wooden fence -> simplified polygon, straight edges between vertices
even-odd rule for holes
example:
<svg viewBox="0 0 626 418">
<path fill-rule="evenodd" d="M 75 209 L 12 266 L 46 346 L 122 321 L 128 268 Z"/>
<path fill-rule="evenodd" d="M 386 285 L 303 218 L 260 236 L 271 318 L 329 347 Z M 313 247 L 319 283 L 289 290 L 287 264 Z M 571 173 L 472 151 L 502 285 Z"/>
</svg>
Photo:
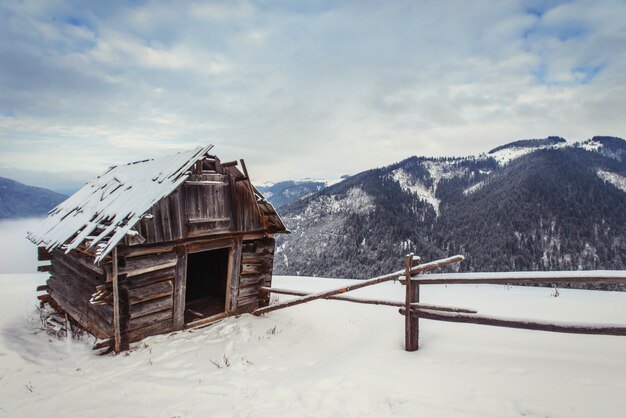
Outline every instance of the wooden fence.
<svg viewBox="0 0 626 418">
<path fill-rule="evenodd" d="M 420 303 L 420 286 L 438 284 L 501 284 L 506 285 L 529 284 L 556 284 L 569 283 L 592 284 L 626 284 L 626 271 L 575 271 L 541 272 L 473 273 L 460 273 L 419 275 L 433 269 L 462 261 L 464 257 L 459 255 L 423 264 L 419 257 L 410 254 L 405 257 L 405 269 L 343 287 L 312 294 L 305 292 L 264 287 L 259 288 L 263 292 L 298 296 L 300 297 L 258 309 L 252 313 L 258 315 L 319 299 L 326 299 L 398 307 L 401 314 L 405 316 L 405 350 L 416 351 L 419 345 L 419 319 L 453 322 L 567 333 L 607 335 L 626 335 L 626 326 L 619 325 L 583 324 L 576 324 L 529 320 L 521 320 L 491 316 L 478 315 L 477 311 L 471 309 L 427 304 Z M 343 296 L 346 292 L 392 280 L 400 280 L 405 286 L 405 300 L 401 302 L 358 298 Z"/>
</svg>

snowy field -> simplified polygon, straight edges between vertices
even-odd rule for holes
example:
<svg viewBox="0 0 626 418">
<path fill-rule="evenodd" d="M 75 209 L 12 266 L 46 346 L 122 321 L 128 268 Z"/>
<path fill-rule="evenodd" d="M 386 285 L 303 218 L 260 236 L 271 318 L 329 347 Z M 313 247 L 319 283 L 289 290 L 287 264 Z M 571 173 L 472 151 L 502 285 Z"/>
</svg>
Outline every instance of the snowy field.
<svg viewBox="0 0 626 418">
<path fill-rule="evenodd" d="M 0 275 L 0 401 L 0 416 L 27 417 L 40 415 L 90 417 L 118 416 L 133 417 L 217 416 L 222 417 L 333 417 L 340 416 L 509 417 L 526 416 L 549 417 L 621 417 L 626 409 L 626 337 L 557 334 L 421 320 L 421 349 L 416 353 L 403 352 L 403 320 L 396 308 L 331 301 L 317 301 L 268 314 L 260 319 L 246 314 L 203 329 L 153 337 L 133 346 L 129 354 L 99 356 L 90 348 L 93 340 L 73 341 L 59 340 L 40 332 L 34 288 L 45 280 L 45 274 Z M 480 313 L 563 320 L 626 323 L 626 293 L 562 290 L 556 299 L 550 289 L 495 286 L 434 286 L 423 288 L 423 302 L 478 308 Z M 333 288 L 347 280 L 275 277 L 275 286 L 306 290 Z M 403 292 L 400 283 L 387 283 L 356 291 L 355 295 L 401 300 Z"/>
<path fill-rule="evenodd" d="M 205 416 L 228 417 L 380 417 L 384 416 L 429 417 L 624 417 L 626 406 L 626 337 L 570 335 L 421 320 L 420 351 L 407 354 L 403 349 L 404 319 L 395 308 L 334 301 L 317 301 L 268 314 L 261 318 L 245 315 L 227 320 L 203 329 L 153 337 L 134 345 L 128 354 L 99 356 L 91 349 L 92 339 L 61 341 L 40 330 L 35 287 L 45 282 L 46 273 L 14 274 L 36 270 L 36 248 L 23 238 L 36 219 L 0 223 L 0 287 L 0 417 L 56 416 L 65 417 L 184 417 Z M 422 302 L 474 308 L 483 314 L 542 319 L 626 324 L 626 293 L 573 290 L 561 290 L 559 297 L 552 297 L 553 289 L 516 287 L 455 285 L 422 287 Z M 350 281 L 313 278 L 275 277 L 274 286 L 311 291 L 337 287 Z M 353 295 L 403 301 L 403 287 L 398 283 L 387 283 L 353 292 Z"/>
</svg>

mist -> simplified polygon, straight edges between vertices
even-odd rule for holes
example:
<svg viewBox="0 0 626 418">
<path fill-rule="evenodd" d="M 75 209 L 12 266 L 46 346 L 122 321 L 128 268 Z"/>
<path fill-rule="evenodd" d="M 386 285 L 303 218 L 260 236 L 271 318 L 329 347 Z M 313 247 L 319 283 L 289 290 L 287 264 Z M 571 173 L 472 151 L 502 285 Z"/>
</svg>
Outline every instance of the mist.
<svg viewBox="0 0 626 418">
<path fill-rule="evenodd" d="M 9 220 L 0 220 L 0 273 L 32 273 L 36 272 L 38 264 L 36 246 L 26 239 L 26 235 L 29 230 L 35 227 L 38 223 L 42 222 L 42 218 L 25 218 L 27 219 Z"/>
</svg>

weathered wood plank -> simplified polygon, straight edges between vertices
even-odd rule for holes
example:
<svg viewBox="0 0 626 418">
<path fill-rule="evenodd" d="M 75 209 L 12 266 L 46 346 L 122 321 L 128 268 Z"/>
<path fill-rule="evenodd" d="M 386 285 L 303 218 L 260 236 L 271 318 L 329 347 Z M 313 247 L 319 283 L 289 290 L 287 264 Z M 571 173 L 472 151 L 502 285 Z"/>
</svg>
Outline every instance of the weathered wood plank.
<svg viewBox="0 0 626 418">
<path fill-rule="evenodd" d="M 368 299 L 348 296 L 340 296 L 336 295 L 325 298 L 329 300 L 336 300 L 345 301 L 363 304 L 382 305 L 396 307 L 405 307 L 405 302 L 372 299 Z M 418 308 L 448 312 L 456 312 L 472 314 L 478 313 L 475 310 L 464 308 L 435 305 L 420 303 L 411 303 L 411 308 Z M 259 290 L 265 293 L 272 293 L 299 296 L 304 296 L 312 294 L 308 292 L 288 289 L 270 288 L 262 285 Z"/>
<path fill-rule="evenodd" d="M 175 266 L 164 269 L 157 270 L 145 273 L 127 278 L 124 282 L 128 287 L 129 289 L 133 289 L 155 283 L 161 281 L 169 280 L 173 280 L 175 276 L 176 272 Z"/>
<path fill-rule="evenodd" d="M 258 298 L 259 292 L 260 294 L 258 286 L 249 286 L 245 287 L 239 287 L 238 296 L 239 301 L 240 299 L 248 297 L 252 295 L 256 295 Z"/>
<path fill-rule="evenodd" d="M 186 244 L 185 246 L 188 253 L 193 253 L 197 252 L 214 250 L 216 249 L 232 247 L 237 237 L 225 237 L 224 238 L 214 239 L 205 239 L 198 241 L 193 241 Z"/>
<path fill-rule="evenodd" d="M 425 275 L 412 279 L 413 282 L 426 285 L 435 284 L 537 284 L 564 283 L 598 283 L 615 284 L 626 283 L 626 271 L 609 271 L 598 270 L 594 271 L 573 271 L 551 272 L 523 272 L 481 273 L 475 272 L 469 273 L 437 274 Z"/>
<path fill-rule="evenodd" d="M 263 266 L 262 264 L 242 263 L 241 268 L 241 274 L 244 275 L 252 274 L 256 275 L 260 274 L 264 271 Z"/>
<path fill-rule="evenodd" d="M 239 285 L 241 276 L 240 272 L 241 268 L 241 254 L 242 242 L 240 238 L 236 238 L 234 242 L 233 246 L 230 252 L 229 263 L 229 271 L 227 284 L 228 294 L 227 296 L 229 303 L 227 303 L 227 310 L 232 311 L 237 310 L 239 301 L 238 295 L 239 289 Z"/>
<path fill-rule="evenodd" d="M 419 302 L 419 284 L 411 282 L 411 269 L 413 266 L 414 253 L 409 253 L 405 259 L 405 278 L 406 282 L 405 297 L 405 309 L 410 310 L 412 304 Z M 410 315 L 405 315 L 405 350 L 410 352 L 418 350 L 419 344 L 419 319 Z"/>
<path fill-rule="evenodd" d="M 143 328 L 154 323 L 157 323 L 166 320 L 172 320 L 172 309 L 167 309 L 137 317 L 131 319 L 128 326 L 128 331 L 134 331 L 132 330 Z"/>
<path fill-rule="evenodd" d="M 173 299 L 171 296 L 167 296 L 159 299 L 150 300 L 142 303 L 131 305 L 130 312 L 130 316 L 131 320 L 145 315 L 157 312 L 164 310 L 172 310 L 173 306 Z"/>
<path fill-rule="evenodd" d="M 240 279 L 240 285 L 239 283 L 240 288 L 252 286 L 258 286 L 263 284 L 266 277 L 266 275 L 247 275 L 245 276 L 241 276 Z"/>
<path fill-rule="evenodd" d="M 71 276 L 66 275 L 65 272 L 59 269 L 55 266 L 56 269 L 48 280 L 47 282 L 50 289 L 61 287 L 64 294 L 73 296 L 71 300 L 75 300 L 79 303 L 87 303 L 96 289 L 90 286 L 81 280 Z M 93 310 L 100 314 L 109 322 L 112 320 L 112 307 L 109 305 L 87 305 Z"/>
<path fill-rule="evenodd" d="M 144 327 L 133 330 L 128 333 L 128 338 L 130 342 L 136 342 L 141 340 L 149 336 L 160 334 L 168 332 L 173 331 L 172 326 L 172 319 L 168 319 L 161 322 L 154 323 Z"/>
<path fill-rule="evenodd" d="M 95 292 L 96 288 L 85 281 L 81 280 L 81 277 L 70 274 L 67 269 L 62 268 L 61 266 L 55 265 L 50 277 L 56 280 L 61 282 L 65 286 L 66 286 L 74 292 L 86 296 L 93 294 Z"/>
<path fill-rule="evenodd" d="M 94 289 L 96 287 L 105 283 L 105 278 L 97 276 L 92 272 L 82 268 L 78 265 L 70 262 L 72 260 L 64 259 L 54 259 L 52 263 L 52 274 L 58 271 L 60 271 L 67 276 L 72 278 L 79 285 L 84 285 Z"/>
<path fill-rule="evenodd" d="M 72 263 L 80 265 L 81 267 L 94 273 L 96 276 L 104 278 L 105 273 L 103 267 L 94 263 L 95 258 L 87 255 L 77 250 L 72 251 L 70 254 L 65 254 L 61 249 L 57 249 L 53 251 L 53 259 L 57 259 L 61 258 L 66 260 L 70 260 Z"/>
<path fill-rule="evenodd" d="M 59 288 L 55 289 L 51 288 L 50 293 L 51 302 L 53 301 L 61 310 L 69 314 L 75 322 L 92 334 L 99 338 L 109 338 L 112 334 L 112 326 L 97 315 L 94 311 L 90 309 L 83 303 L 77 303 L 71 295 L 65 295 Z"/>
<path fill-rule="evenodd" d="M 221 222 L 229 222 L 231 218 L 227 217 L 222 217 L 220 218 L 189 218 L 187 221 L 188 223 L 193 225 L 200 224 L 218 223 Z"/>
<path fill-rule="evenodd" d="M 125 274 L 129 277 L 135 276 L 158 270 L 167 269 L 176 265 L 176 254 L 173 252 L 157 253 L 157 254 L 128 258 L 126 258 L 126 266 L 120 269 L 120 274 Z"/>
<path fill-rule="evenodd" d="M 223 187 L 228 186 L 228 183 L 224 183 L 223 181 L 216 180 L 218 181 L 210 180 L 201 180 L 197 181 L 186 181 L 184 184 L 187 186 L 192 186 L 219 187 Z"/>
<path fill-rule="evenodd" d="M 502 327 L 544 331 L 566 333 L 603 335 L 626 336 L 626 326 L 620 325 L 612 325 L 604 324 L 600 325 L 590 324 L 575 324 L 569 323 L 547 322 L 532 320 L 522 320 L 507 318 L 483 316 L 469 314 L 442 312 L 438 312 L 421 309 L 412 309 L 411 314 L 419 318 L 450 322 L 467 323 Z M 399 312 L 404 315 L 406 310 L 402 307 Z"/>
<path fill-rule="evenodd" d="M 37 249 L 38 260 L 41 261 L 48 261 L 52 259 L 52 255 L 51 254 L 45 247 L 46 246 L 38 246 Z"/>
<path fill-rule="evenodd" d="M 339 288 L 313 294 L 296 299 L 261 308 L 253 312 L 254 315 L 259 315 L 270 312 L 275 310 L 293 306 L 314 300 L 323 298 L 369 286 L 387 281 L 396 280 L 405 273 L 405 269 L 400 271 L 363 281 L 359 283 Z M 465 258 L 459 255 L 444 259 L 438 260 L 411 268 L 411 275 L 419 274 L 420 272 L 427 271 L 445 265 L 461 261 Z"/>
<path fill-rule="evenodd" d="M 185 307 L 186 285 L 187 261 L 187 253 L 184 247 L 182 246 L 176 248 L 177 262 L 175 269 L 174 289 L 173 298 L 173 330 L 180 330 L 184 328 L 184 313 Z"/>
<path fill-rule="evenodd" d="M 172 241 L 173 239 L 171 220 L 169 203 L 169 199 L 162 199 L 159 204 L 162 215 L 163 233 L 164 241 Z"/>
<path fill-rule="evenodd" d="M 52 270 L 52 265 L 50 264 L 46 264 L 44 265 L 40 265 L 37 267 L 37 271 L 40 272 L 48 272 Z"/>
<path fill-rule="evenodd" d="M 104 283 L 105 279 L 104 269 L 96 266 L 85 261 L 85 257 L 76 252 L 65 255 L 61 250 L 57 249 L 53 253 L 53 259 L 51 264 L 60 263 L 73 270 L 79 276 L 95 280 L 99 283 Z"/>
<path fill-rule="evenodd" d="M 122 335 L 120 313 L 120 292 L 118 278 L 118 261 L 117 246 L 115 246 L 112 251 L 112 259 L 111 280 L 113 287 L 113 319 L 114 341 L 114 349 L 117 354 L 122 350 Z"/>
<path fill-rule="evenodd" d="M 133 289 L 129 289 L 130 303 L 133 304 L 144 302 L 150 300 L 157 299 L 163 297 L 172 295 L 173 291 L 173 285 L 171 281 L 163 281 L 146 286 L 138 288 Z"/>
</svg>

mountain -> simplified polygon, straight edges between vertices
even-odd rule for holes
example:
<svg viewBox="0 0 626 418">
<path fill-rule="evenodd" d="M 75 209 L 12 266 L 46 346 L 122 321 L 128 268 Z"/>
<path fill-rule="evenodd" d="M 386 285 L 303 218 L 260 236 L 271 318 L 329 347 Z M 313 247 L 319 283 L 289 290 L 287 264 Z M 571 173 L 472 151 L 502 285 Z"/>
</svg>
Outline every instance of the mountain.
<svg viewBox="0 0 626 418">
<path fill-rule="evenodd" d="M 561 138 L 517 141 L 478 156 L 461 158 L 436 158 L 412 157 L 392 165 L 360 173 L 282 208 L 281 215 L 292 234 L 278 238 L 275 262 L 275 273 L 331 277 L 366 278 L 403 268 L 403 256 L 411 251 L 429 260 L 459 253 L 467 256 L 459 271 L 626 269 L 626 140 L 610 137 L 597 137 L 571 145 Z"/>
<path fill-rule="evenodd" d="M 330 185 L 338 182 L 335 181 L 313 179 L 305 179 L 296 181 L 291 180 L 274 183 L 267 183 L 256 187 L 276 209 L 294 202 L 299 199 L 317 192 Z M 341 178 L 348 178 L 346 176 Z"/>
<path fill-rule="evenodd" d="M 0 219 L 42 216 L 46 215 L 50 210 L 68 197 L 44 188 L 29 186 L 7 178 L 0 177 Z"/>
</svg>

